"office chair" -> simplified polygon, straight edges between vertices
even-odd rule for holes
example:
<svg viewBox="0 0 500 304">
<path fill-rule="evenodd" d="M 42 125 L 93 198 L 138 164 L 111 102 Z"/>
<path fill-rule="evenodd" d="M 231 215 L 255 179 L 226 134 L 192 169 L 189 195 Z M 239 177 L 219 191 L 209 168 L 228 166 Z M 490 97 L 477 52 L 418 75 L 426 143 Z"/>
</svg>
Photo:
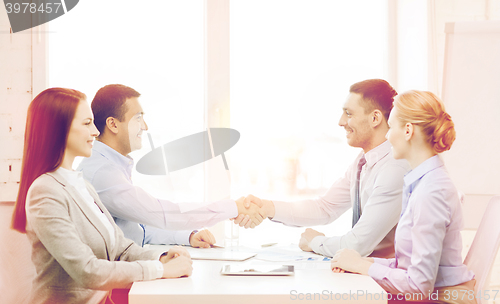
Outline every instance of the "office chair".
<svg viewBox="0 0 500 304">
<path fill-rule="evenodd" d="M 500 243 L 500 222 L 497 217 L 500 213 L 500 196 L 495 196 L 490 199 L 476 234 L 464 262 L 468 269 L 474 272 L 476 281 L 475 290 L 475 295 L 478 296 L 480 291 L 482 296 L 489 283 L 490 273 L 498 251 Z M 484 304 L 488 302 L 487 300 L 481 298 L 477 298 L 477 304 Z"/>
</svg>

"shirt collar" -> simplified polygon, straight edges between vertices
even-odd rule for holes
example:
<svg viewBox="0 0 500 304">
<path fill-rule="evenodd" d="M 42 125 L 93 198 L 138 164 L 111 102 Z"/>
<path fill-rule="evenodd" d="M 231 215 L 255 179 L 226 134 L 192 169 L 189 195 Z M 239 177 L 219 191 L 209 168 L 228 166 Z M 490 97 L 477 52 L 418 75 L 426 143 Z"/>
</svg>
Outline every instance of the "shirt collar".
<svg viewBox="0 0 500 304">
<path fill-rule="evenodd" d="M 391 147 L 390 143 L 386 140 L 381 144 L 364 154 L 365 160 L 366 158 L 366 165 L 367 167 L 371 167 L 391 152 Z"/>
<path fill-rule="evenodd" d="M 415 183 L 421 179 L 424 175 L 431 171 L 440 167 L 444 166 L 444 163 L 438 154 L 428 159 L 423 162 L 414 169 L 407 173 L 404 177 L 404 182 L 405 188 Z"/>
<path fill-rule="evenodd" d="M 94 151 L 99 153 L 109 160 L 115 163 L 124 168 L 129 168 L 133 167 L 134 162 L 132 158 L 129 156 L 124 156 L 115 150 L 104 143 L 96 140 L 94 142 L 93 149 Z"/>
</svg>

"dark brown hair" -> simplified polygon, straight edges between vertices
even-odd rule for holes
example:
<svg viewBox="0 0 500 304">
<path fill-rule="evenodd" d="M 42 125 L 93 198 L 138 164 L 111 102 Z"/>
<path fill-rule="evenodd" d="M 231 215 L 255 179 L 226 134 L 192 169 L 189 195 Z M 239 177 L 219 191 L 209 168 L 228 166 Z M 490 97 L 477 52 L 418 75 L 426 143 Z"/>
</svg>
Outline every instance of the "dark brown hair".
<svg viewBox="0 0 500 304">
<path fill-rule="evenodd" d="M 362 95 L 363 101 L 365 102 L 365 106 L 364 106 L 366 114 L 376 109 L 380 110 L 384 116 L 387 122 L 393 106 L 394 97 L 398 94 L 393 87 L 386 81 L 381 79 L 368 79 L 351 85 L 350 89 L 350 93 L 354 93 Z"/>
<path fill-rule="evenodd" d="M 122 122 L 127 109 L 125 105 L 126 99 L 140 96 L 140 93 L 133 89 L 127 86 L 119 84 L 113 84 L 105 86 L 98 90 L 91 104 L 91 106 L 94 116 L 94 123 L 101 135 L 103 135 L 106 128 L 106 121 L 109 116 L 117 119 Z"/>
</svg>

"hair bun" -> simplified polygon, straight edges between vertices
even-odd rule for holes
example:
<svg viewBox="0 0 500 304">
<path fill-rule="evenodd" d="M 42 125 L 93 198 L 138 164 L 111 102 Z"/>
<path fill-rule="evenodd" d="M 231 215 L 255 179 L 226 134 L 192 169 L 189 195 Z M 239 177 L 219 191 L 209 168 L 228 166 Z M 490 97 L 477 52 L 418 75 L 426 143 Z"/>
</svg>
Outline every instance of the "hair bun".
<svg viewBox="0 0 500 304">
<path fill-rule="evenodd" d="M 453 143 L 456 138 L 456 133 L 454 128 L 454 124 L 449 114 L 443 111 L 439 115 L 435 121 L 435 128 L 434 133 L 432 138 L 434 149 L 437 153 L 441 153 L 450 149 Z"/>
</svg>

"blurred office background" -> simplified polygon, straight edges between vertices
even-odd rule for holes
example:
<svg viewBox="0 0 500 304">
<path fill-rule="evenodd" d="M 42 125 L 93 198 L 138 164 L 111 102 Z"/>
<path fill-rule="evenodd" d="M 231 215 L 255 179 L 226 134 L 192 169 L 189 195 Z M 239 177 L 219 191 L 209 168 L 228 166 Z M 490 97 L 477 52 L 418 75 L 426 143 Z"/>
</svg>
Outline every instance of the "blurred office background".
<svg viewBox="0 0 500 304">
<path fill-rule="evenodd" d="M 221 125 L 238 130 L 241 135 L 240 142 L 226 153 L 231 174 L 231 198 L 252 194 L 269 198 L 292 200 L 321 195 L 343 174 L 360 150 L 346 145 L 345 131 L 338 123 L 350 84 L 369 78 L 389 79 L 388 4 L 387 0 L 367 1 L 231 1 L 229 7 L 229 70 L 228 103 L 217 108 L 208 105 L 206 97 L 205 62 L 212 59 L 205 54 L 206 36 L 205 2 L 201 1 L 152 1 L 139 5 L 117 5 L 113 2 L 99 2 L 84 1 L 65 18 L 56 19 L 49 24 L 48 43 L 48 85 L 76 88 L 86 93 L 90 101 L 100 87 L 112 83 L 120 83 L 133 87 L 141 93 L 141 103 L 146 113 L 145 118 L 155 146 L 204 130 L 208 124 L 206 115 L 223 115 Z M 255 240 L 264 243 L 279 239 L 297 243 L 300 230 L 267 223 L 255 231 L 240 231 L 240 242 Z M 165 187 L 165 178 L 153 177 L 134 172 L 133 181 L 160 197 L 171 198 Z M 203 197 L 203 173 L 192 175 L 184 189 L 186 198 Z M 342 219 L 326 229 L 338 234 L 348 231 L 351 215 L 348 211 Z M 137 160 L 152 149 L 145 135 L 142 150 L 131 154 Z M 425 87 L 425 71 L 418 70 L 414 83 Z M 221 69 L 206 77 L 219 77 Z M 109 11 L 119 17 L 120 22 L 109 16 Z M 412 55 L 419 56 L 420 46 Z M 91 14 L 94 22 L 87 21 Z"/>
<path fill-rule="evenodd" d="M 84 92 L 90 102 L 99 88 L 110 83 L 120 83 L 134 88 L 142 94 L 140 98 L 155 146 L 213 127 L 230 127 L 241 132 L 240 141 L 226 153 L 231 174 L 230 198 L 251 194 L 271 199 L 294 200 L 322 195 L 343 173 L 361 150 L 347 146 L 344 130 L 337 125 L 350 84 L 369 78 L 385 78 L 400 92 L 410 89 L 429 90 L 441 96 L 445 55 L 445 22 L 500 20 L 500 0 L 360 0 L 352 1 L 312 0 L 231 1 L 215 0 L 109 1 L 85 0 L 65 15 L 46 24 L 12 35 L 5 9 L 0 7 L 0 81 L 3 85 L 0 100 L 0 163 L 1 239 L 5 245 L 0 250 L 0 303 L 10 303 L 18 294 L 4 292 L 16 272 L 16 259 L 29 258 L 29 246 L 18 234 L 8 229 L 12 203 L 16 198 L 21 161 L 24 126 L 27 106 L 34 96 L 47 87 L 70 87 Z M 254 230 L 240 230 L 240 243 L 255 245 L 279 241 L 297 243 L 304 228 L 292 228 L 266 221 Z M 161 198 L 169 198 L 164 178 L 133 172 L 133 181 Z M 332 225 L 315 228 L 329 235 L 340 235 L 349 230 L 351 218 L 350 210 Z M 473 237 L 478 215 L 470 215 L 464 235 L 464 254 Z M 193 175 L 185 190 L 203 196 L 203 175 Z M 144 135 L 142 150 L 131 153 L 136 162 L 152 148 Z M 497 262 L 491 285 L 500 288 L 500 267 Z M 485 206 L 465 206 L 480 215 Z M 214 229 L 221 242 L 220 227 Z M 470 193 L 477 196 L 497 193 Z M 18 256 L 19 248 L 23 248 L 24 255 Z"/>
</svg>

